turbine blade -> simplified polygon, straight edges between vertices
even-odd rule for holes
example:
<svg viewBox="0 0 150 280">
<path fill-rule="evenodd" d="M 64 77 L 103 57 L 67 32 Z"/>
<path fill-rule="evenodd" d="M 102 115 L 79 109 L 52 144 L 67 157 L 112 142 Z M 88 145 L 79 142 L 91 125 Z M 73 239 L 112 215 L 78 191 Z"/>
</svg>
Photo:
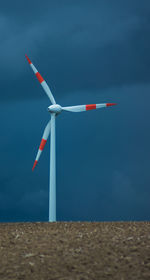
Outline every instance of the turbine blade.
<svg viewBox="0 0 150 280">
<path fill-rule="evenodd" d="M 45 128 L 42 138 L 38 151 L 33 167 L 32 166 L 32 171 L 33 171 L 38 162 L 39 159 L 46 143 L 50 133 L 51 127 L 51 121 L 49 121 Z"/>
<path fill-rule="evenodd" d="M 94 104 L 84 105 L 70 106 L 66 107 L 62 107 L 62 110 L 66 111 L 75 112 L 81 112 L 90 110 L 97 109 L 110 106 L 116 105 L 116 103 L 102 103 L 100 104 Z"/>
<path fill-rule="evenodd" d="M 46 82 L 35 67 L 30 60 L 27 55 L 25 55 L 27 59 L 27 60 L 36 76 L 41 85 L 48 96 L 48 97 L 50 100 L 52 104 L 56 104 L 56 102 L 49 87 Z"/>
</svg>

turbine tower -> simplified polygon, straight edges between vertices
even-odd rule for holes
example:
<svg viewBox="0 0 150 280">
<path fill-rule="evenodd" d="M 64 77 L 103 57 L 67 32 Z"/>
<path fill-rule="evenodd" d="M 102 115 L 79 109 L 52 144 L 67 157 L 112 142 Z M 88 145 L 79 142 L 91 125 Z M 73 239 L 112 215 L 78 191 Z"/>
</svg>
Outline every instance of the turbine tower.
<svg viewBox="0 0 150 280">
<path fill-rule="evenodd" d="M 46 82 L 32 63 L 30 59 L 29 59 L 27 55 L 25 55 L 27 59 L 27 60 L 31 67 L 38 80 L 46 93 L 52 104 L 48 108 L 49 113 L 51 114 L 51 118 L 49 122 L 47 124 L 45 128 L 39 148 L 37 154 L 32 170 L 33 171 L 38 162 L 39 159 L 46 143 L 51 131 L 50 148 L 50 169 L 49 190 L 49 222 L 55 222 L 56 220 L 56 155 L 55 128 L 55 124 L 56 116 L 62 112 L 63 111 L 76 112 L 80 112 L 107 107 L 114 105 L 116 105 L 116 103 L 107 103 L 95 104 L 83 105 L 73 106 L 63 107 L 58 104 L 56 104 L 56 102 L 53 96 L 49 87 Z"/>
</svg>

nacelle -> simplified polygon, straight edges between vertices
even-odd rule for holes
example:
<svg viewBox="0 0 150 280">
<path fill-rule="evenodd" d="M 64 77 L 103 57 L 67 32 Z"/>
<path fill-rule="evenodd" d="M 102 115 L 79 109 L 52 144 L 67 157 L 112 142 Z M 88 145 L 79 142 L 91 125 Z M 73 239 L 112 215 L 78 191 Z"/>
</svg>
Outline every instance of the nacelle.
<svg viewBox="0 0 150 280">
<path fill-rule="evenodd" d="M 61 113 L 62 109 L 60 105 L 56 104 L 49 106 L 48 109 L 49 112 L 52 113 L 58 114 Z"/>
</svg>

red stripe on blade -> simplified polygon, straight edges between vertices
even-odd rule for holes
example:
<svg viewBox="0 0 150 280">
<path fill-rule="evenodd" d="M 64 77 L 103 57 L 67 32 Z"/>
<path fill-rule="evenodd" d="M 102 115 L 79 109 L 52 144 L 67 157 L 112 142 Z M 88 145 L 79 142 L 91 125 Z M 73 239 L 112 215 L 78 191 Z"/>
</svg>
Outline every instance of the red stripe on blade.
<svg viewBox="0 0 150 280">
<path fill-rule="evenodd" d="M 117 103 L 106 103 L 107 108 L 109 106 L 117 105 Z"/>
<path fill-rule="evenodd" d="M 39 72 L 38 72 L 35 74 L 39 82 L 42 83 L 44 80 L 42 76 L 41 76 Z"/>
<path fill-rule="evenodd" d="M 29 64 L 31 64 L 31 62 L 27 55 L 25 55 Z"/>
<path fill-rule="evenodd" d="M 90 105 L 86 105 L 86 110 L 89 110 L 96 109 L 96 104 L 88 104 Z"/>
<path fill-rule="evenodd" d="M 36 166 L 38 161 L 36 159 L 32 168 L 32 172 L 34 170 L 35 166 Z"/>
<path fill-rule="evenodd" d="M 47 141 L 48 140 L 42 139 L 40 145 L 39 149 L 42 151 L 43 150 L 45 145 Z"/>
</svg>

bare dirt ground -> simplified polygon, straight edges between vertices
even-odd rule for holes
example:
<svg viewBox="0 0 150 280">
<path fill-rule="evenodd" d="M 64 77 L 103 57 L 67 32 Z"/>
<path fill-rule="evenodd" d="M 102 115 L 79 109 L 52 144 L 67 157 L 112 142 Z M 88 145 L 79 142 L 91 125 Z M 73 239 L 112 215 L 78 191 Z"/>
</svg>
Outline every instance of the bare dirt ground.
<svg viewBox="0 0 150 280">
<path fill-rule="evenodd" d="M 137 280 L 150 279 L 150 222 L 57 222 L 55 223 L 4 223 L 0 224 L 0 280 L 7 279 L 21 279 L 52 280 L 56 279 L 65 280 L 69 279 L 82 280 L 119 279 L 117 280 L 135 279 Z"/>
</svg>

